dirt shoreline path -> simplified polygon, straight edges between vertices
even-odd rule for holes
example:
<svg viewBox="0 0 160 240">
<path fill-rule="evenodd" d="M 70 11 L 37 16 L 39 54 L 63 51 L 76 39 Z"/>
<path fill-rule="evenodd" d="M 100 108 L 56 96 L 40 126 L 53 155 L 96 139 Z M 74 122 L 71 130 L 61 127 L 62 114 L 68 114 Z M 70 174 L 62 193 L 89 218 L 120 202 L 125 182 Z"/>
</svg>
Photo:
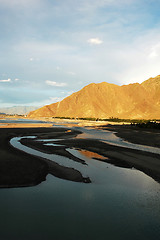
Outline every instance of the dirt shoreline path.
<svg viewBox="0 0 160 240">
<path fill-rule="evenodd" d="M 0 130 L 0 182 L 0 187 L 14 187 L 31 186 L 36 185 L 45 180 L 47 175 L 49 173 L 57 177 L 68 180 L 80 182 L 90 182 L 90 179 L 84 178 L 80 172 L 72 168 L 67 168 L 55 163 L 51 166 L 43 159 L 30 155 L 12 147 L 9 142 L 12 137 L 31 136 L 36 136 L 40 139 L 49 139 L 53 138 L 64 139 L 60 141 L 66 148 L 71 147 L 91 151 L 106 157 L 103 161 L 117 166 L 131 168 L 135 168 L 147 174 L 160 183 L 160 155 L 141 151 L 114 146 L 96 140 L 88 139 L 77 139 L 73 137 L 80 133 L 80 132 L 59 127 L 51 128 L 52 124 L 48 126 L 44 124 L 41 125 L 37 124 L 26 124 L 10 124 L 10 127 L 1 127 Z M 75 157 L 68 155 L 64 148 L 59 148 L 43 145 L 30 140 L 31 141 L 24 141 L 24 144 L 35 149 L 43 151 L 47 153 L 54 153 L 63 156 L 69 157 L 74 161 L 76 161 Z M 124 129 L 124 126 L 103 126 L 103 129 L 112 130 L 117 132 L 117 135 L 128 140 L 127 135 Z M 128 135 L 134 139 L 134 143 L 143 144 L 147 144 L 146 140 L 141 132 L 137 133 L 138 137 L 134 137 L 135 133 L 130 128 Z M 155 144 L 160 135 L 156 132 L 150 132 L 149 136 L 150 146 L 154 146 L 159 147 L 159 143 Z"/>
</svg>

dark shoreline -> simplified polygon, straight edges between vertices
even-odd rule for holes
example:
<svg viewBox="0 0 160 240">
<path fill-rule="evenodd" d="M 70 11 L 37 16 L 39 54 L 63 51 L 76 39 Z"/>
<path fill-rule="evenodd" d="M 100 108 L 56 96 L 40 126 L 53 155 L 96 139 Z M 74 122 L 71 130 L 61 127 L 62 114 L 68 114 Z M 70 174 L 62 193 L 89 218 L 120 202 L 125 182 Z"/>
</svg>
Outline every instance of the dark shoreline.
<svg viewBox="0 0 160 240">
<path fill-rule="evenodd" d="M 141 128 L 135 126 L 123 124 L 124 125 L 115 125 L 107 124 L 109 125 L 104 125 L 96 128 L 100 129 L 107 130 L 115 132 L 116 135 L 126 141 L 137 144 L 145 145 L 149 146 L 156 147 L 160 148 L 160 131 L 159 129 Z"/>
<path fill-rule="evenodd" d="M 61 166 L 59 164 L 52 162 L 52 164 L 48 163 L 45 159 L 30 155 L 11 146 L 9 142 L 12 137 L 33 135 L 46 134 L 50 135 L 50 132 L 61 132 L 60 135 L 64 135 L 65 128 L 57 128 L 15 128 L 0 128 L 0 136 L 1 134 L 0 143 L 0 188 L 17 187 L 22 187 L 33 186 L 38 184 L 46 180 L 47 174 L 51 174 L 55 176 L 60 178 L 77 182 L 86 182 L 84 183 L 90 182 L 89 179 L 84 178 L 79 171 L 69 168 Z"/>
<path fill-rule="evenodd" d="M 56 127 L 52 128 L 1 128 L 0 131 L 1 136 L 0 145 L 0 187 L 18 187 L 33 186 L 38 184 L 46 179 L 48 173 L 60 178 L 77 182 L 90 183 L 90 178 L 84 178 L 80 172 L 72 168 L 63 167 L 58 164 L 53 162 L 51 164 L 46 160 L 28 154 L 14 148 L 9 144 L 9 140 L 13 137 L 34 135 L 41 139 L 46 138 L 58 138 L 56 139 L 64 138 L 60 142 L 66 146 L 64 147 L 74 147 L 78 149 L 82 149 L 97 153 L 106 157 L 103 161 L 120 167 L 135 168 L 147 174 L 160 183 L 160 155 L 141 151 L 114 146 L 96 140 L 88 139 L 79 139 L 71 138 L 81 133 L 78 131 L 65 129 L 65 128 Z M 122 126 L 108 125 L 101 128 L 117 132 L 116 134 L 126 140 L 136 143 L 159 147 L 160 140 L 157 144 L 156 142 L 160 136 L 160 132 L 143 132 L 136 130 L 136 132 L 128 127 Z M 33 141 L 24 141 L 24 145 L 49 153 L 51 152 L 60 155 L 68 157 L 75 161 L 80 161 L 75 157 L 68 154 L 63 147 L 61 148 L 52 147 L 37 144 Z M 146 141 L 146 134 L 150 136 L 149 140 Z M 150 144 L 147 142 L 150 141 Z"/>
</svg>

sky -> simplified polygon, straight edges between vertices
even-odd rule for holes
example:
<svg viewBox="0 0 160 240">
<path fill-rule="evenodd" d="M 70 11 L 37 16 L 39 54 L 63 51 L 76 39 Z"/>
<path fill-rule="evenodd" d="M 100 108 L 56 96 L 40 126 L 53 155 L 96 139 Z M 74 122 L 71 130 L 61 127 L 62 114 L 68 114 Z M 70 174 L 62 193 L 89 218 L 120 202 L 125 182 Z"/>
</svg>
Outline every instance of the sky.
<svg viewBox="0 0 160 240">
<path fill-rule="evenodd" d="M 91 83 L 96 83 L 105 82 L 121 85 L 138 82 L 140 83 L 149 78 L 154 77 L 160 74 L 160 0 L 0 0 L 0 107 L 6 107 L 22 105 L 29 106 L 41 106 L 62 100 L 65 97 Z"/>
</svg>

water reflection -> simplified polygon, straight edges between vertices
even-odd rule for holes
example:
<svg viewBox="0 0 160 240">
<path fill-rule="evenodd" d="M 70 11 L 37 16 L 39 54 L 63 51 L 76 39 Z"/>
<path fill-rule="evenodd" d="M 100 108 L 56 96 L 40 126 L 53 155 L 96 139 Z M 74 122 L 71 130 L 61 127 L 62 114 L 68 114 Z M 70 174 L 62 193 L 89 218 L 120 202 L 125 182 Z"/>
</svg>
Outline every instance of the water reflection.
<svg viewBox="0 0 160 240">
<path fill-rule="evenodd" d="M 81 166 L 92 179 L 92 184 L 85 184 L 68 181 L 48 175 L 46 181 L 35 187 L 12 189 L 1 189 L 0 208 L 1 215 L 0 222 L 1 226 L 0 239 L 33 240 L 37 239 L 58 240 L 82 240 L 107 240 L 122 240 L 126 239 L 135 240 L 152 240 L 159 239 L 160 231 L 160 185 L 151 178 L 143 173 L 134 169 L 125 169 L 113 166 L 103 162 L 103 156 L 98 156 L 102 161 L 96 161 L 97 156 L 89 152 L 82 149 L 66 148 L 66 150 L 75 156 L 80 158 L 86 161 L 88 165 L 83 166 L 81 163 L 75 167 Z M 99 133 L 98 138 L 105 141 L 108 136 L 110 141 L 117 140 L 111 132 L 106 137 L 106 130 L 102 135 Z M 95 131 L 87 129 L 84 134 L 89 138 L 97 137 Z M 57 144 L 57 149 L 60 144 L 54 143 L 54 138 L 50 141 L 45 140 L 42 144 Z M 15 143 L 19 144 L 19 139 L 10 140 Z M 30 148 L 26 150 L 32 154 L 33 149 Z M 64 163 L 69 162 L 74 161 L 65 159 Z M 62 157 L 58 156 L 57 161 L 61 161 Z M 79 137 L 85 138 L 82 133 Z M 24 145 L 22 150 L 26 149 Z"/>
<path fill-rule="evenodd" d="M 67 167 L 76 169 L 80 171 L 84 177 L 89 177 L 87 176 L 86 176 L 86 172 L 84 171 L 84 167 L 81 163 L 73 161 L 72 159 L 62 156 L 61 156 L 54 154 L 50 154 L 42 152 L 26 146 L 20 143 L 20 141 L 24 138 L 33 139 L 36 137 L 34 136 L 29 136 L 27 137 L 15 137 L 10 140 L 10 144 L 14 147 L 25 152 L 30 154 L 36 156 L 46 159 L 50 161 L 58 163 L 59 165 Z"/>
<path fill-rule="evenodd" d="M 85 150 L 78 149 L 79 152 L 84 156 L 90 159 L 96 159 L 100 160 L 104 160 L 108 157 L 105 157 L 101 155 L 94 152 L 89 151 Z"/>
<path fill-rule="evenodd" d="M 100 140 L 105 143 L 107 143 L 116 146 L 133 149 L 149 152 L 153 153 L 160 154 L 160 148 L 153 147 L 149 146 L 139 145 L 141 144 L 135 144 L 125 141 L 121 138 L 116 136 L 114 132 L 112 132 L 105 130 L 98 130 L 91 128 L 75 128 L 82 131 L 83 133 L 77 136 L 76 138 L 81 139 L 95 139 Z"/>
<path fill-rule="evenodd" d="M 70 153 L 73 156 L 86 162 L 86 166 L 69 158 L 62 156 L 54 154 L 50 154 L 39 151 L 26 146 L 19 142 L 24 138 L 33 139 L 37 138 L 34 136 L 30 136 L 26 137 L 16 137 L 12 138 L 10 142 L 12 146 L 13 146 L 23 151 L 33 155 L 41 157 L 50 161 L 52 161 L 66 167 L 73 168 L 81 172 L 84 177 L 88 177 L 91 179 L 92 183 L 109 185 L 114 183 L 115 181 L 126 185 L 139 187 L 139 183 L 145 183 L 149 184 L 155 181 L 148 176 L 141 172 L 135 169 L 125 169 L 118 167 L 116 167 L 103 161 L 107 158 L 99 154 L 89 151 L 81 149 L 76 149 L 72 147 L 70 148 L 66 147 L 66 151 Z M 51 147 L 60 147 L 65 145 L 50 143 L 46 143 L 45 139 L 41 140 L 42 144 L 47 145 Z M 53 142 L 58 139 L 52 139 Z"/>
</svg>

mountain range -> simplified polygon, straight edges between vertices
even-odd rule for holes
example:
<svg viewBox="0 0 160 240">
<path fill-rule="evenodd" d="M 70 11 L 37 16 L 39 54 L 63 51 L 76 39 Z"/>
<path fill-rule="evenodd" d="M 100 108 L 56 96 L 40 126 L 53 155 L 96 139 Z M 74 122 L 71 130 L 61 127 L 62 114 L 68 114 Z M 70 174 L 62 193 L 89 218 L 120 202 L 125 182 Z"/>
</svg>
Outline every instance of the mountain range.
<svg viewBox="0 0 160 240">
<path fill-rule="evenodd" d="M 105 82 L 99 83 L 92 83 L 86 86 L 79 91 L 72 94 L 61 101 L 56 103 L 50 104 L 29 113 L 28 116 L 31 117 L 63 117 L 86 118 L 112 118 L 110 117 L 116 118 L 145 119 L 160 119 L 160 75 L 156 76 L 158 77 L 148 79 L 140 84 L 136 83 L 121 86 Z"/>
<path fill-rule="evenodd" d="M 0 108 L 0 113 L 9 114 L 14 115 L 12 114 L 25 115 L 29 113 L 29 112 L 37 109 L 39 107 L 29 106 L 14 106 L 12 107 Z"/>
</svg>

